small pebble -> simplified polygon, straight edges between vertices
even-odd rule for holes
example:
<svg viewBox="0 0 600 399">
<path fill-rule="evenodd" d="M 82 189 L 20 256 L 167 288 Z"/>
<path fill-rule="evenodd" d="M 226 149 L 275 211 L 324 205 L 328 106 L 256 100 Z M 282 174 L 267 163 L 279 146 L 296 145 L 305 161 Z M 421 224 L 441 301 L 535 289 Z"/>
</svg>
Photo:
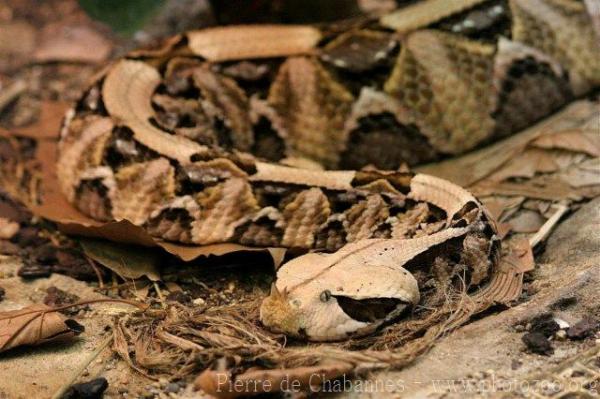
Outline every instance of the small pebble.
<svg viewBox="0 0 600 399">
<path fill-rule="evenodd" d="M 564 320 L 559 318 L 554 318 L 554 320 L 561 330 L 562 330 L 566 329 L 570 327 L 570 324 Z"/>
<path fill-rule="evenodd" d="M 573 339 L 584 339 L 588 337 L 593 335 L 600 327 L 600 323 L 596 321 L 589 318 L 584 318 L 572 326 L 568 328 L 567 333 L 568 338 Z"/>
<path fill-rule="evenodd" d="M 101 377 L 87 382 L 72 385 L 67 391 L 63 397 L 63 398 L 74 399 L 98 399 L 103 397 L 103 393 L 108 387 L 108 381 L 104 378 Z"/>
<path fill-rule="evenodd" d="M 179 384 L 171 382 L 166 385 L 165 390 L 168 393 L 174 393 L 178 392 L 181 388 Z"/>
<path fill-rule="evenodd" d="M 558 324 L 550 313 L 545 313 L 535 317 L 530 321 L 528 331 L 540 333 L 548 338 L 554 335 L 560 328 Z"/>
<path fill-rule="evenodd" d="M 36 263 L 29 263 L 21 267 L 18 272 L 19 277 L 26 279 L 33 279 L 49 277 L 52 273 L 51 267 L 41 265 Z"/>
<path fill-rule="evenodd" d="M 550 342 L 547 337 L 543 334 L 539 332 L 528 332 L 522 336 L 522 340 L 530 351 L 538 354 L 548 356 L 554 353 L 554 350 Z"/>
<path fill-rule="evenodd" d="M 522 361 L 518 359 L 513 359 L 511 363 L 511 368 L 512 370 L 516 370 L 522 366 Z"/>
</svg>

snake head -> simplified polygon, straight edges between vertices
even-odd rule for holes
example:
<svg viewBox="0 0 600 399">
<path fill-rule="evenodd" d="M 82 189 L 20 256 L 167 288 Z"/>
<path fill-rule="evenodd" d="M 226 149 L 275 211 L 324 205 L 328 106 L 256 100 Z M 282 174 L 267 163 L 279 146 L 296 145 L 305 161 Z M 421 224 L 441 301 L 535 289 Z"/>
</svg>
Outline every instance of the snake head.
<svg viewBox="0 0 600 399">
<path fill-rule="evenodd" d="M 369 253 L 373 251 L 374 256 L 367 258 L 363 256 L 347 257 L 343 254 L 357 246 L 352 243 L 334 254 L 312 253 L 297 258 L 285 264 L 279 269 L 276 284 L 272 285 L 271 293 L 261 304 L 260 317 L 263 324 L 270 329 L 293 337 L 307 339 L 313 341 L 333 341 L 370 333 L 383 323 L 395 318 L 408 308 L 418 303 L 420 297 L 417 281 L 411 273 L 394 263 L 394 256 L 384 256 L 384 248 L 377 248 L 383 244 L 370 247 Z"/>
</svg>

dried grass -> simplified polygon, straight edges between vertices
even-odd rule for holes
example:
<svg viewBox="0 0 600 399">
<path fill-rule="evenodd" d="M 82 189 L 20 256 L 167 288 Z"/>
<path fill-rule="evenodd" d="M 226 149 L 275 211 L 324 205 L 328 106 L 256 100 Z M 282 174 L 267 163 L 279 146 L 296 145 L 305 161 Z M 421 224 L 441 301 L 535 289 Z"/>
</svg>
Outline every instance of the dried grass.
<svg viewBox="0 0 600 399">
<path fill-rule="evenodd" d="M 402 368 L 428 350 L 438 338 L 466 321 L 474 313 L 488 307 L 490 303 L 475 304 L 462 290 L 446 293 L 444 302 L 434 310 L 420 309 L 409 319 L 387 326 L 376 334 L 343 342 L 320 344 L 287 341 L 285 336 L 273 334 L 265 329 L 257 322 L 261 297 L 239 304 L 208 308 L 195 308 L 172 303 L 167 309 L 153 310 L 130 315 L 114 323 L 115 350 L 136 370 L 152 378 L 168 378 L 179 377 L 217 365 L 219 369 L 232 371 L 234 375 L 257 368 L 286 370 L 330 365 L 349 364 L 356 374 L 379 369 Z"/>
</svg>

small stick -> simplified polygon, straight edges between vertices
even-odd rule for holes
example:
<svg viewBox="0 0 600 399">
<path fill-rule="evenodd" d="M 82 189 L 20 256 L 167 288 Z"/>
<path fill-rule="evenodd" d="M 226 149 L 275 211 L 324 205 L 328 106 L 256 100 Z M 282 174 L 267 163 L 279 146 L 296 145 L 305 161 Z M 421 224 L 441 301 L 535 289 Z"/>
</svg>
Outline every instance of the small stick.
<svg viewBox="0 0 600 399">
<path fill-rule="evenodd" d="M 0 93 L 0 112 L 2 112 L 6 106 L 7 106 L 11 103 L 23 93 L 27 87 L 27 84 L 22 80 L 17 80 L 6 88 Z"/>
<path fill-rule="evenodd" d="M 26 83 L 22 80 L 18 80 L 13 83 L 3 90 L 0 94 L 0 112 L 23 93 L 27 87 Z"/>
<path fill-rule="evenodd" d="M 64 310 L 79 306 L 98 303 L 120 303 L 130 305 L 138 308 L 143 311 L 147 310 L 149 306 L 145 304 L 138 302 L 124 299 L 120 299 L 106 298 L 107 299 L 102 299 L 84 300 L 76 302 L 75 303 L 45 310 L 32 310 L 25 312 L 19 314 L 19 316 L 36 313 L 40 313 L 42 316 L 47 313 L 50 313 Z M 0 321 L 12 316 L 4 315 L 11 312 L 0 312 Z"/>
<path fill-rule="evenodd" d="M 166 307 L 164 296 L 163 296 L 161 291 L 156 281 L 153 281 L 153 285 L 157 294 L 159 300 L 160 300 L 162 308 L 165 309 Z"/>
<path fill-rule="evenodd" d="M 86 259 L 87 261 L 93 269 L 95 273 L 98 280 L 99 285 L 98 289 L 102 289 L 104 288 L 104 284 L 101 273 L 94 261 L 90 258 L 86 256 Z"/>
<path fill-rule="evenodd" d="M 58 389 L 52 397 L 52 399 L 58 399 L 62 398 L 65 393 L 68 389 L 79 377 L 85 370 L 104 350 L 113 340 L 113 336 L 112 334 L 105 339 L 105 340 L 101 342 L 97 349 L 77 368 L 69 380 Z"/>
<path fill-rule="evenodd" d="M 558 204 L 558 207 L 556 211 L 541 227 L 529 240 L 530 245 L 533 248 L 541 242 L 545 240 L 551 231 L 558 222 L 563 215 L 568 211 L 569 207 L 564 204 Z"/>
</svg>

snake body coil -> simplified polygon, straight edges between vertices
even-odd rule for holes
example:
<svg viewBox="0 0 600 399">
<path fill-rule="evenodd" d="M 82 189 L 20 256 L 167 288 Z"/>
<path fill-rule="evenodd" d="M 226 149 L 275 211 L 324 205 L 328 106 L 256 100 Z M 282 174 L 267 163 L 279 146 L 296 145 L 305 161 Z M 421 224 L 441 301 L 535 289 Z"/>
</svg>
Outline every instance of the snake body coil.
<svg viewBox="0 0 600 399">
<path fill-rule="evenodd" d="M 423 273 L 444 269 L 449 276 L 464 270 L 469 285 L 481 285 L 491 273 L 498 251 L 493 222 L 477 200 L 460 187 L 433 177 L 393 171 L 403 164 L 416 164 L 458 154 L 522 129 L 600 84 L 600 42 L 586 4 L 573 0 L 447 1 L 434 0 L 417 3 L 375 20 L 367 20 L 348 26 L 248 26 L 213 28 L 175 36 L 159 49 L 134 52 L 106 67 L 66 118 L 61 139 L 58 175 L 67 198 L 83 213 L 102 221 L 127 219 L 160 239 L 200 245 L 233 241 L 248 246 L 301 248 L 318 252 L 298 258 L 279 269 L 277 286 L 263 306 L 261 317 L 266 325 L 293 335 L 317 339 L 337 339 L 368 332 L 409 305 L 418 303 L 426 280 Z M 364 280 L 370 270 L 377 270 L 371 282 Z"/>
</svg>

